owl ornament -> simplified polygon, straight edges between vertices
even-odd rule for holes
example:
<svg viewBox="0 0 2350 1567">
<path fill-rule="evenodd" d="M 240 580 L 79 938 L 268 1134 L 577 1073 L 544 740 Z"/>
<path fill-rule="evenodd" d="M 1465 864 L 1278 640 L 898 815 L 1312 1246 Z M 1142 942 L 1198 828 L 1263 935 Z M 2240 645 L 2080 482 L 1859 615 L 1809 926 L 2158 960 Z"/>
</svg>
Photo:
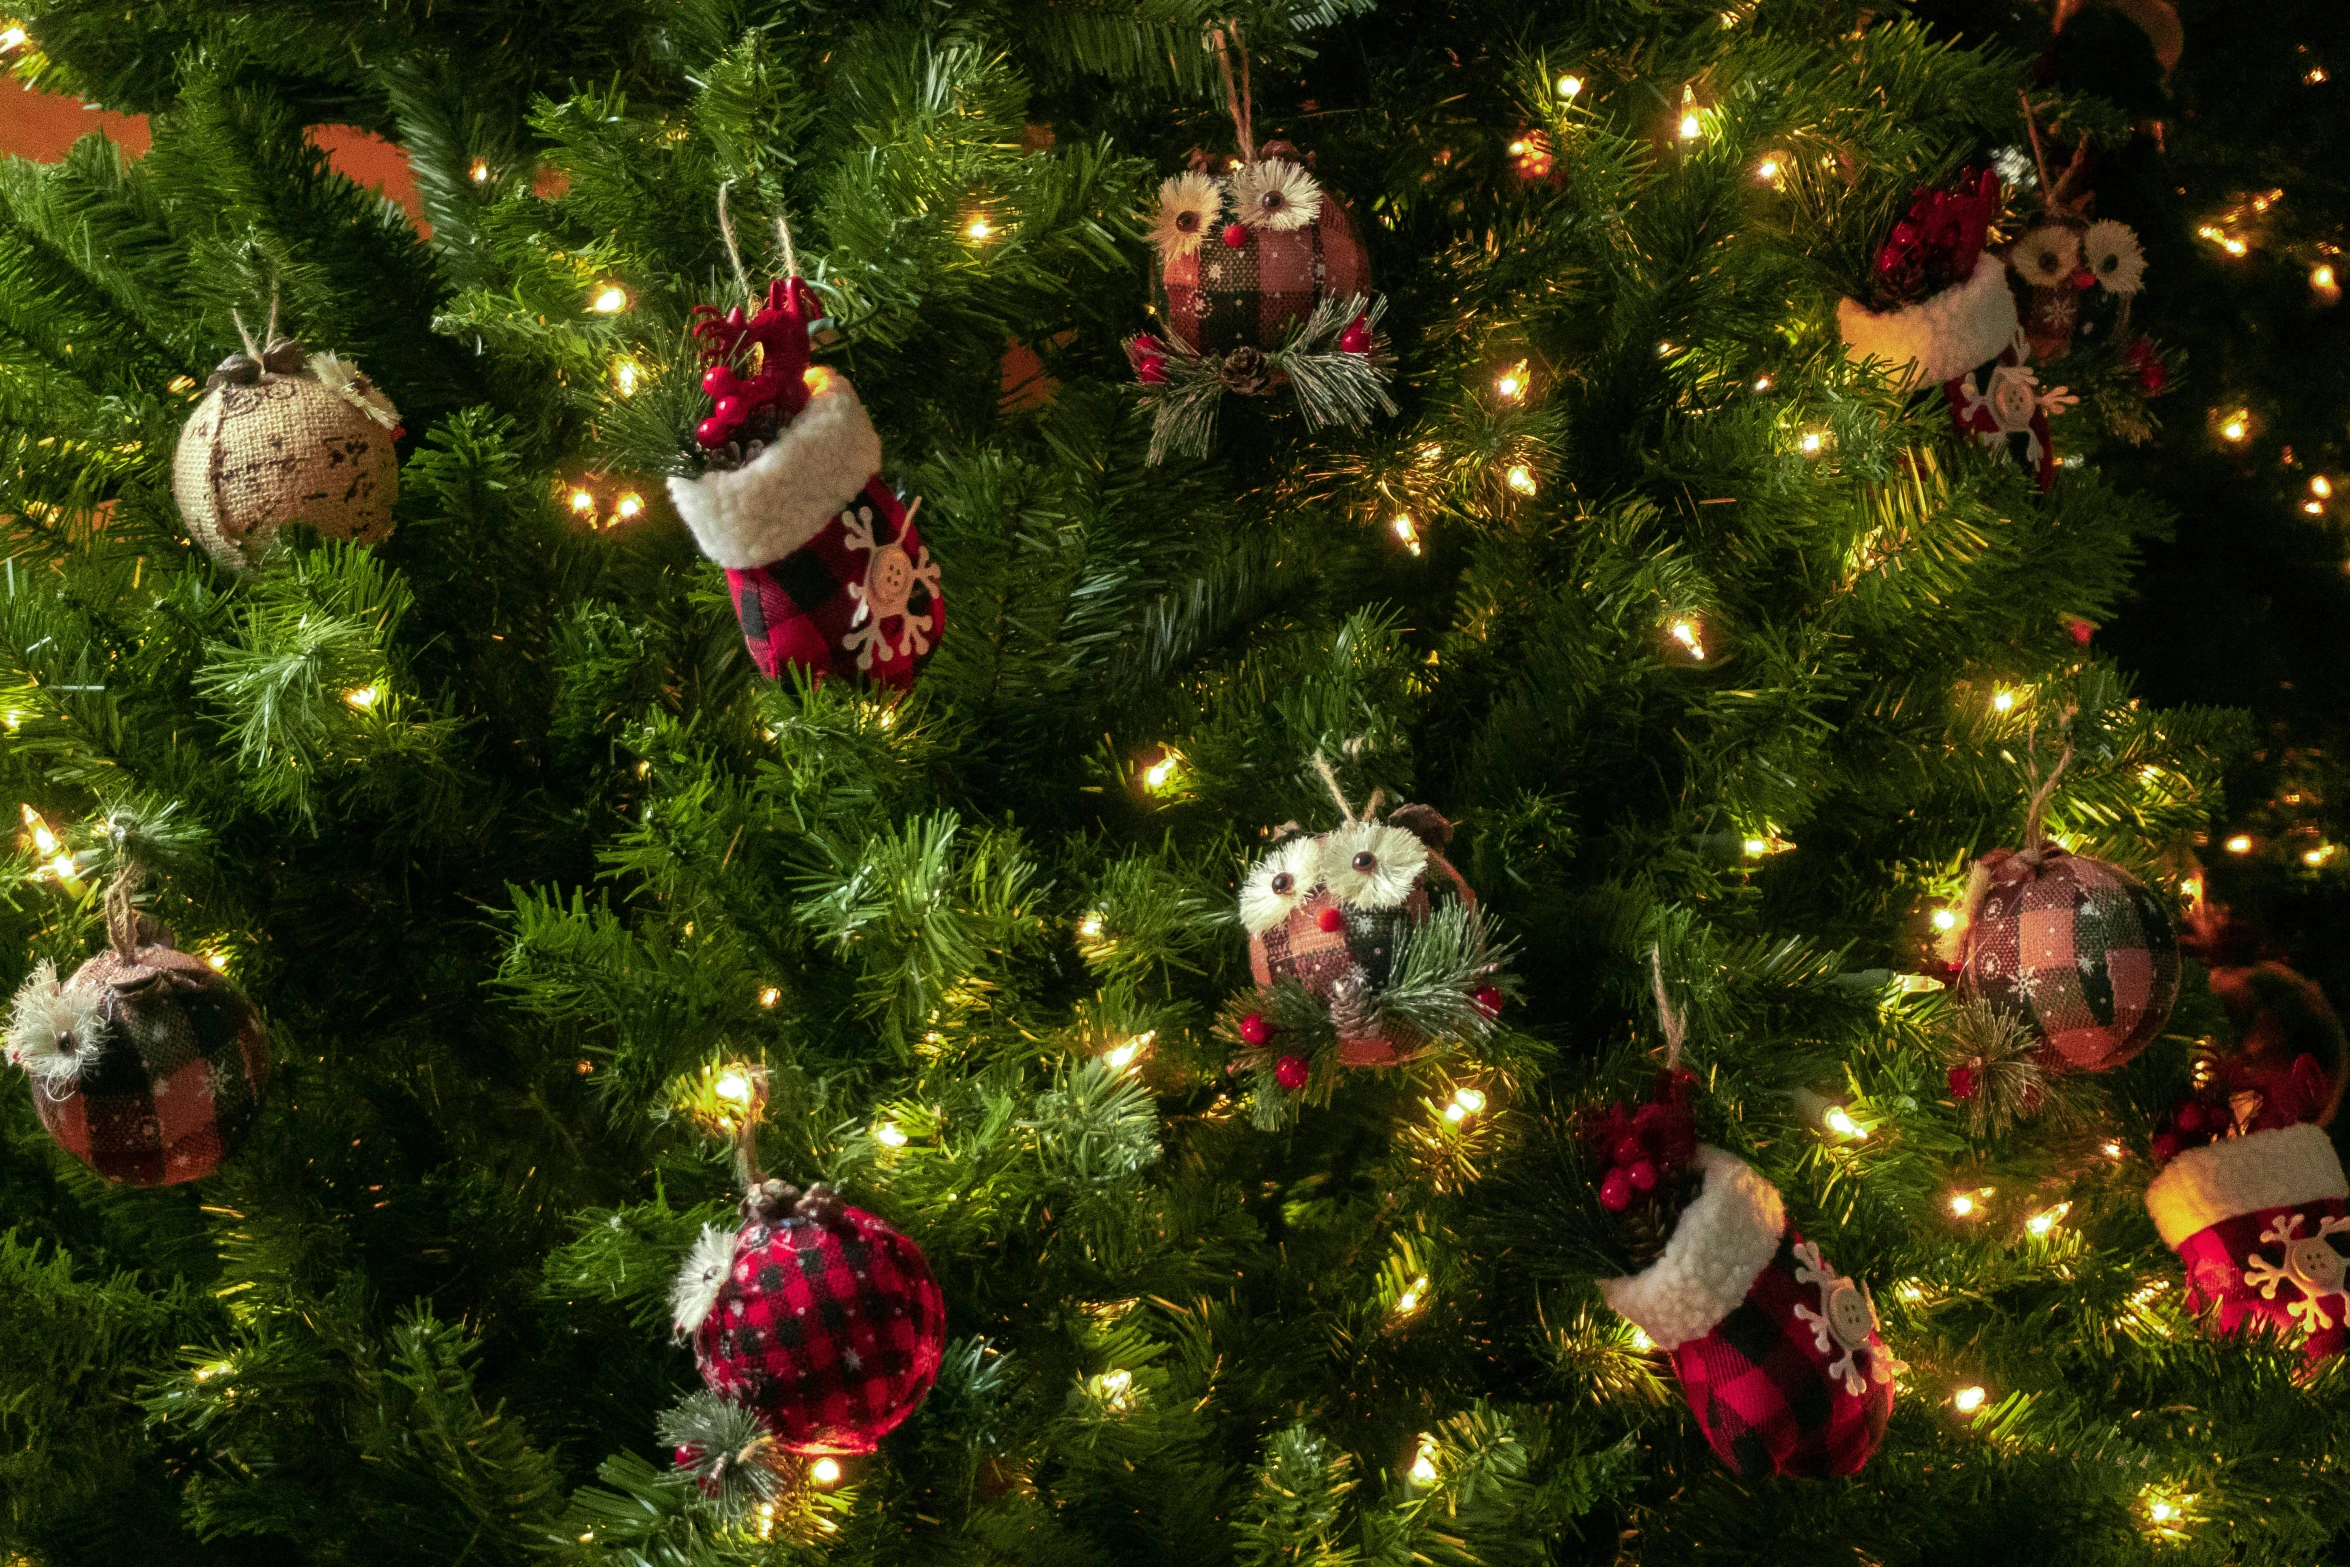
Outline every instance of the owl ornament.
<svg viewBox="0 0 2350 1567">
<path fill-rule="evenodd" d="M 2301 1349 L 2305 1374 L 2343 1351 L 2350 1340 L 2350 1185 L 2324 1124 L 2339 1091 L 2315 1057 L 2304 1053 L 2281 1073 L 2245 1073 L 2248 1057 L 2224 1059 L 2198 1091 L 2180 1103 L 2150 1149 L 2158 1168 L 2144 1199 L 2160 1233 L 2182 1260 L 2189 1308 L 2203 1314 L 2206 1330 L 2219 1337 L 2266 1335 Z"/>
<path fill-rule="evenodd" d="M 914 512 L 880 476 L 881 440 L 849 381 L 833 370 L 809 364 L 809 327 L 817 314 L 813 297 L 797 275 L 774 281 L 754 314 L 698 305 L 694 330 L 706 367 L 701 386 L 714 407 L 694 433 L 705 471 L 668 479 L 670 499 L 705 555 L 724 570 L 746 644 L 762 675 L 779 680 L 787 668 L 905 690 L 943 635 L 945 615 L 940 570 L 915 527 Z"/>
<path fill-rule="evenodd" d="M 1242 157 L 1221 170 L 1195 152 L 1192 169 L 1163 182 L 1150 226 L 1154 252 L 1152 309 L 1160 327 L 1129 340 L 1126 351 L 1155 418 L 1149 460 L 1157 464 L 1171 452 L 1203 457 L 1211 446 L 1218 409 L 1227 393 L 1259 398 L 1290 390 L 1308 426 L 1361 425 L 1396 408 L 1385 387 L 1394 358 L 1379 329 L 1386 300 L 1372 295 L 1368 260 L 1344 202 L 1321 186 L 1293 145 L 1277 140 L 1252 151 L 1244 130 Z"/>
<path fill-rule="evenodd" d="M 1344 824 L 1320 835 L 1287 836 L 1253 867 L 1239 890 L 1239 915 L 1247 933 L 1255 990 L 1227 1005 L 1226 1032 L 1246 1047 L 1245 1062 L 1270 1070 L 1274 1086 L 1288 1094 L 1304 1089 L 1323 1067 L 1375 1067 L 1402 1064 L 1445 1042 L 1482 1037 L 1503 1002 L 1498 963 L 1473 891 L 1441 852 L 1452 836 L 1449 822 L 1425 805 L 1401 805 L 1379 818 L 1377 793 L 1359 816 L 1341 802 Z"/>
</svg>

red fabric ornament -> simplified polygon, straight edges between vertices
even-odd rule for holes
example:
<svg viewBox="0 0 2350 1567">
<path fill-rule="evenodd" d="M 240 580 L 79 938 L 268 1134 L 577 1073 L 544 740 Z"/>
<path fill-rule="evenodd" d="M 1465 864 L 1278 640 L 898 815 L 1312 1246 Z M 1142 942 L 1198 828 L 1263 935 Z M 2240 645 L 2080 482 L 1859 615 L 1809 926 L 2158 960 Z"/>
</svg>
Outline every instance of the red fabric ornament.
<svg viewBox="0 0 2350 1567">
<path fill-rule="evenodd" d="M 733 1240 L 718 1288 L 690 1300 L 701 1311 L 689 1324 L 689 1283 L 703 1259 L 699 1248 L 679 1286 L 680 1326 L 690 1332 L 701 1377 L 712 1392 L 757 1414 L 784 1449 L 801 1454 L 866 1454 L 919 1407 L 937 1378 L 945 1341 L 944 1298 L 918 1246 L 891 1226 L 815 1187 L 805 1196 L 778 1182 L 767 1182 L 743 1203 L 748 1223 Z"/>
<path fill-rule="evenodd" d="M 1988 884 L 1964 937 L 1960 994 L 2016 1016 L 2040 1038 L 2042 1063 L 2050 1071 L 2106 1071 L 2124 1064 L 2150 1043 L 2169 1016 L 2180 982 L 2179 944 L 2170 917 L 2153 895 L 2126 872 L 2104 862 L 2049 847 L 2033 852 L 1993 851 L 1976 868 Z"/>
<path fill-rule="evenodd" d="M 1274 1072 L 1276 1082 L 1282 1089 L 1292 1092 L 1300 1091 L 1306 1084 L 1310 1075 L 1310 1066 L 1304 1057 L 1286 1054 L 1277 1061 Z"/>
<path fill-rule="evenodd" d="M 1608 1305 L 1641 1327 L 1672 1359 L 1687 1404 L 1719 1459 L 1738 1477 L 1851 1475 L 1859 1471 L 1878 1447 L 1890 1418 L 1898 1363 L 1880 1338 L 1874 1303 L 1865 1289 L 1837 1275 L 1816 1249 L 1787 1225 L 1781 1196 L 1758 1174 L 1722 1149 L 1699 1147 L 1704 1189 L 1682 1212 L 1659 1259 L 1639 1273 L 1600 1281 Z"/>
<path fill-rule="evenodd" d="M 1977 1074 L 1974 1068 L 1962 1065 L 1950 1067 L 1947 1074 L 1948 1086 L 1953 1098 L 1964 1101 L 1973 1099 L 1978 1091 Z"/>
<path fill-rule="evenodd" d="M 2268 1334 L 2299 1345 L 2309 1367 L 2342 1351 L 2349 1340 L 2350 1291 L 2344 1288 L 2350 1250 L 2350 1183 L 2322 1126 L 2301 1123 L 2225 1136 L 2196 1147 L 2179 1147 L 2148 1187 L 2146 1204 L 2163 1238 L 2178 1253 L 2186 1270 L 2188 1306 L 2199 1313 L 2216 1307 L 2208 1326 L 2220 1336 Z"/>
<path fill-rule="evenodd" d="M 670 478 L 668 493 L 706 556 L 724 568 L 746 644 L 762 675 L 779 679 L 786 667 L 904 690 L 944 633 L 942 581 L 908 509 L 879 475 L 880 441 L 847 379 L 809 363 L 808 324 L 818 307 L 799 278 L 775 281 L 756 315 L 697 306 L 694 333 L 711 361 L 702 385 L 716 398 L 714 412 L 697 427 L 697 440 L 711 452 L 709 470 L 698 479 Z"/>
<path fill-rule="evenodd" d="M 30 1075 L 37 1113 L 58 1144 L 107 1179 L 143 1187 L 179 1184 L 207 1176 L 241 1145 L 257 1120 L 270 1068 L 265 1033 L 256 1011 L 240 992 L 202 959 L 178 951 L 148 922 L 140 921 L 60 985 L 52 965 L 43 963 L 17 993 L 7 1035 L 7 1058 Z"/>
<path fill-rule="evenodd" d="M 1263 1046 L 1271 1037 L 1272 1027 L 1260 1013 L 1250 1013 L 1243 1017 L 1237 1027 L 1243 1041 L 1253 1047 Z"/>
</svg>

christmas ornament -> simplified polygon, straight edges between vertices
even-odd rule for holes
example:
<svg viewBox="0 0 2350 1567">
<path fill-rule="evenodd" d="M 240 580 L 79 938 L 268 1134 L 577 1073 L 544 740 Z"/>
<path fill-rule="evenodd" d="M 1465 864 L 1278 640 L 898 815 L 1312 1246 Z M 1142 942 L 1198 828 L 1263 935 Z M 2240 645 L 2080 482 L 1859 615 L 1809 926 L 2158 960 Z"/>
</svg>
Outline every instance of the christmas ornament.
<svg viewBox="0 0 2350 1567">
<path fill-rule="evenodd" d="M 724 569 L 747 646 L 762 675 L 778 680 L 787 667 L 904 690 L 943 635 L 945 615 L 940 573 L 914 524 L 914 512 L 880 476 L 880 437 L 847 379 L 810 361 L 809 328 L 819 311 L 798 273 L 780 220 L 788 276 L 774 281 L 753 314 L 703 305 L 694 310 L 712 413 L 695 430 L 705 469 L 699 477 L 672 476 L 667 483 L 672 502 L 706 556 Z M 720 217 L 730 256 L 736 251 L 721 192 Z M 736 272 L 747 299 L 753 296 L 737 255 Z"/>
<path fill-rule="evenodd" d="M 1286 837 L 1253 868 L 1240 889 L 1239 906 L 1258 990 L 1244 1002 L 1249 1014 L 1283 1029 L 1315 1024 L 1341 1065 L 1386 1066 L 1409 1060 L 1444 1038 L 1480 1034 L 1492 1021 L 1476 1000 L 1493 970 L 1474 893 L 1441 852 L 1452 836 L 1449 822 L 1427 806 L 1403 804 L 1379 819 L 1377 791 L 1359 816 L 1353 812 L 1329 767 L 1315 759 L 1345 818 L 1343 826 L 1319 835 Z M 1407 971 L 1421 977 L 1411 1008 L 1386 1006 L 1384 994 L 1392 979 Z M 1298 1039 L 1283 1054 L 1305 1063 L 1306 1040 Z M 1253 1045 L 1245 1017 L 1234 1032 Z"/>
<path fill-rule="evenodd" d="M 2223 1061 L 2203 1089 L 2180 1105 L 2152 1148 L 2161 1169 L 2147 1189 L 2146 1204 L 2164 1241 L 2178 1253 L 2186 1271 L 2189 1309 L 2216 1309 L 2208 1325 L 2223 1337 L 2265 1332 L 2299 1344 L 2309 1366 L 2342 1352 L 2349 1339 L 2350 1291 L 2344 1284 L 2350 1255 L 2350 1183 L 2319 1118 L 2330 1108 L 2339 1091 L 2313 1056 L 2303 1055 L 2285 1071 L 2252 1088 Z"/>
<path fill-rule="evenodd" d="M 847 1205 L 821 1184 L 802 1190 L 764 1176 L 756 1157 L 756 1126 L 767 1096 L 764 1070 L 744 1066 L 726 1074 L 742 1083 L 726 1112 L 745 1189 L 739 1233 L 705 1225 L 672 1287 L 673 1327 L 691 1345 L 708 1392 L 755 1415 L 780 1452 L 814 1455 L 866 1453 L 918 1408 L 937 1379 L 945 1348 L 943 1296 L 918 1245 L 877 1217 Z M 690 1430 L 712 1424 L 698 1417 L 668 1432 L 682 1465 L 698 1467 L 716 1448 Z M 756 1455 L 739 1442 L 731 1449 L 746 1460 Z"/>
<path fill-rule="evenodd" d="M 91 958 L 60 984 L 53 964 L 43 962 L 17 992 L 7 1034 L 7 1057 L 31 1077 L 37 1113 L 58 1144 L 109 1179 L 143 1187 L 175 1184 L 204 1178 L 240 1146 L 256 1121 L 270 1066 L 263 1026 L 251 1004 L 203 959 L 175 950 L 168 933 L 136 913 L 129 896 L 135 877 L 128 872 L 108 890 L 108 949 Z"/>
<path fill-rule="evenodd" d="M 263 346 L 245 332 L 245 350 L 224 360 L 207 381 L 207 391 L 182 429 L 173 460 L 173 494 L 194 538 L 217 563 L 233 572 L 246 572 L 267 553 L 280 527 L 299 520 L 328 538 L 372 545 L 390 536 L 398 482 L 397 437 L 402 434 L 398 412 L 355 365 L 330 353 L 307 354 L 298 342 L 277 336 L 274 306 Z"/>
<path fill-rule="evenodd" d="M 1974 865 L 1955 937 L 1960 956 L 1959 994 L 2023 1022 L 2040 1044 L 2040 1066 L 2052 1072 L 2112 1070 L 2139 1054 L 2166 1022 L 2179 990 L 2180 954 L 2174 925 L 2160 902 L 2130 874 L 2106 862 L 2067 853 L 2040 834 L 2040 817 L 2071 753 L 2068 749 L 2035 794 L 2028 816 L 2023 851 L 1995 850 Z"/>
<path fill-rule="evenodd" d="M 1668 1059 L 1653 1100 L 1625 1122 L 1620 1105 L 1585 1123 L 1586 1147 L 1607 1146 L 1599 1200 L 1639 1267 L 1599 1282 L 1606 1304 L 1644 1330 L 1673 1363 L 1687 1404 L 1719 1459 L 1740 1477 L 1851 1475 L 1862 1469 L 1881 1441 L 1894 1403 L 1894 1375 L 1905 1368 L 1884 1345 L 1871 1292 L 1841 1275 L 1788 1224 L 1780 1194 L 1752 1168 L 1718 1147 L 1697 1143 L 1688 1100 L 1696 1078 L 1678 1067 L 1681 1018 L 1665 998 L 1660 971 L 1656 984 L 1668 1040 Z M 1620 1205 L 1610 1201 L 1608 1184 L 1620 1177 L 1633 1191 Z M 1655 1177 L 1644 1192 L 1637 1174 L 1653 1163 Z"/>
<path fill-rule="evenodd" d="M 918 1246 L 878 1218 L 845 1204 L 820 1185 L 803 1192 L 777 1181 L 763 1181 L 743 1201 L 745 1225 L 737 1235 L 706 1227 L 674 1289 L 674 1327 L 692 1342 L 702 1379 L 711 1392 L 758 1415 L 784 1451 L 807 1454 L 868 1452 L 918 1408 L 937 1378 L 945 1343 L 944 1299 Z"/>
<path fill-rule="evenodd" d="M 1154 251 L 1152 308 L 1162 327 L 1131 339 L 1126 349 L 1155 420 L 1149 460 L 1156 464 L 1172 451 L 1200 457 L 1210 449 L 1217 411 L 1226 393 L 1261 397 L 1289 387 L 1309 427 L 1364 424 L 1374 415 L 1396 412 L 1384 386 L 1394 357 L 1377 330 L 1386 301 L 1373 295 L 1367 258 L 1344 202 L 1321 186 L 1295 147 L 1285 141 L 1253 142 L 1245 53 L 1234 85 L 1234 48 L 1221 27 L 1214 32 L 1241 155 L 1227 167 L 1195 151 L 1190 171 L 1164 180 L 1150 227 Z"/>
</svg>

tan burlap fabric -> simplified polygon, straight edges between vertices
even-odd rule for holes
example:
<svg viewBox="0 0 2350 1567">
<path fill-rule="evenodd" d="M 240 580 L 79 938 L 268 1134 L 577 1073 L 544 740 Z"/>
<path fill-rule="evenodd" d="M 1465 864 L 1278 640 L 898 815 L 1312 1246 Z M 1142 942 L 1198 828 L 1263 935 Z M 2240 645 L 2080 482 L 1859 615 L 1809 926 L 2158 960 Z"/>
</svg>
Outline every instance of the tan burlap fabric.
<svg viewBox="0 0 2350 1567">
<path fill-rule="evenodd" d="M 195 539 L 225 568 L 241 572 L 260 560 L 281 524 L 305 522 L 326 537 L 373 544 L 389 536 L 398 475 L 393 433 L 349 400 L 305 375 L 263 374 L 255 385 L 221 384 L 205 396 L 183 430 L 174 456 L 174 495 Z"/>
</svg>

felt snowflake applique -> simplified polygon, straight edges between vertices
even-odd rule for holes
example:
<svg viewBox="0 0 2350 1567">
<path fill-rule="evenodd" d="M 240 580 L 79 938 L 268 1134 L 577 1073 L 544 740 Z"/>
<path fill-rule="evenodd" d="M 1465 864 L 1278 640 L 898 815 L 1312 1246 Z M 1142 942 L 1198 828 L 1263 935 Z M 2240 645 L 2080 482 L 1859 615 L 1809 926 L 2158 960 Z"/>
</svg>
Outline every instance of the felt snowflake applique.
<svg viewBox="0 0 2350 1567">
<path fill-rule="evenodd" d="M 1873 1298 L 1863 1287 L 1837 1275 L 1812 1242 L 1800 1242 L 1791 1249 L 1798 1263 L 1794 1274 L 1799 1285 L 1817 1285 L 1822 1309 L 1815 1311 L 1799 1303 L 1794 1309 L 1796 1317 L 1812 1326 L 1817 1351 L 1826 1352 L 1833 1348 L 1842 1351 L 1826 1370 L 1830 1380 L 1841 1380 L 1848 1394 L 1859 1397 L 1869 1382 L 1885 1383 L 1906 1366 L 1881 1346 L 1870 1343 L 1880 1325 Z"/>
<path fill-rule="evenodd" d="M 859 605 L 841 642 L 845 650 L 856 652 L 859 671 L 870 670 L 877 652 L 884 664 L 902 656 L 928 654 L 935 620 L 931 613 L 911 614 L 908 605 L 916 586 L 927 589 L 934 602 L 941 593 L 941 571 L 922 545 L 918 557 L 910 557 L 902 546 L 903 528 L 897 540 L 882 544 L 875 539 L 872 506 L 861 503 L 839 514 L 850 546 L 869 552 L 865 581 L 848 585 Z M 897 619 L 902 633 L 894 650 L 885 623 Z"/>
<path fill-rule="evenodd" d="M 2287 1312 L 2312 1333 L 2335 1325 L 2325 1308 L 2326 1296 L 2341 1296 L 2350 1301 L 2350 1289 L 2345 1289 L 2346 1261 L 2328 1237 L 2350 1231 L 2350 1217 L 2321 1218 L 2316 1234 L 2305 1236 L 2298 1233 L 2307 1216 L 2295 1210 L 2281 1214 L 2258 1237 L 2263 1245 L 2279 1245 L 2285 1250 L 2282 1266 L 2258 1255 L 2247 1256 L 2244 1283 L 2249 1287 L 2258 1287 L 2264 1299 L 2275 1299 L 2278 1285 L 2289 1283 L 2297 1288 L 2300 1298 L 2287 1304 Z"/>
</svg>

